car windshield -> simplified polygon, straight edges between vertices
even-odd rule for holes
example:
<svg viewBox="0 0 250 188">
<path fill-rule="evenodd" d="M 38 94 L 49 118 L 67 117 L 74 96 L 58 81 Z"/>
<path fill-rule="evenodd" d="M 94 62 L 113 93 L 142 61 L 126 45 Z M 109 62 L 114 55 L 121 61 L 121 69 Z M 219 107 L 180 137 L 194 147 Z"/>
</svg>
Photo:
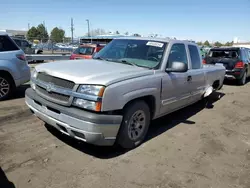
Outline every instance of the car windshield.
<svg viewBox="0 0 250 188">
<path fill-rule="evenodd" d="M 151 68 L 155 68 L 159 66 L 162 60 L 163 54 L 166 47 L 167 43 L 163 42 L 159 42 L 151 40 L 147 40 L 119 39 L 114 39 L 99 52 L 94 56 L 94 59 L 102 59 L 111 61 L 119 63 L 125 63 L 129 65 L 133 65 L 142 67 Z"/>
<path fill-rule="evenodd" d="M 94 48 L 92 47 L 86 47 L 83 46 L 79 47 L 73 52 L 74 54 L 85 55 L 92 55 L 94 50 Z"/>
<path fill-rule="evenodd" d="M 239 58 L 240 54 L 239 56 L 239 51 L 237 50 L 233 50 L 227 49 L 229 50 L 210 50 L 209 54 L 208 55 L 209 57 L 222 58 Z"/>
</svg>

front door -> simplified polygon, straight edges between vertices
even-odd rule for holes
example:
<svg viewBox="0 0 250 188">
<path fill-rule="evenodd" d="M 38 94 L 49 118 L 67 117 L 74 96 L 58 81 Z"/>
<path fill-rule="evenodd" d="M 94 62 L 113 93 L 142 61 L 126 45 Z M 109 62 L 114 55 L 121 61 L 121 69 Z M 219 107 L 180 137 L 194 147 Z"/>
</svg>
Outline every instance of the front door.
<svg viewBox="0 0 250 188">
<path fill-rule="evenodd" d="M 191 97 L 189 86 L 189 80 L 188 73 L 186 72 L 184 73 L 165 73 L 165 74 L 162 78 L 162 83 L 161 104 L 161 114 L 166 114 L 179 109 L 183 107 L 183 106 L 187 106 L 190 102 L 190 95 Z M 171 67 L 172 62 L 183 62 L 187 64 L 188 64 L 187 55 L 187 53 L 185 45 L 181 43 L 175 43 L 177 44 L 173 44 L 170 51 L 166 68 Z"/>
</svg>

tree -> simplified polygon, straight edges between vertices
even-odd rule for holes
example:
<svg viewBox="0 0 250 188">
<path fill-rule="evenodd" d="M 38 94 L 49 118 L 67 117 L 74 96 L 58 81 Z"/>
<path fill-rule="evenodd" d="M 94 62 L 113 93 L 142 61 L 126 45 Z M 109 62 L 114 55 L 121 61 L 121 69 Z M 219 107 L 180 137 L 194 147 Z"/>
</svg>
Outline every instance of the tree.
<svg viewBox="0 0 250 188">
<path fill-rule="evenodd" d="M 120 34 L 119 31 L 116 31 L 116 34 L 119 35 Z"/>
<path fill-rule="evenodd" d="M 200 41 L 201 42 L 197 42 L 197 45 L 202 46 L 202 42 Z"/>
<path fill-rule="evenodd" d="M 36 27 L 34 27 L 34 26 L 30 28 L 27 33 L 27 39 L 31 41 L 35 40 L 39 40 L 38 37 L 39 34 Z"/>
<path fill-rule="evenodd" d="M 70 37 L 64 37 L 63 42 L 66 43 L 71 43 L 72 42 L 72 38 Z"/>
<path fill-rule="evenodd" d="M 30 41 L 37 39 L 35 40 L 40 40 L 41 42 L 41 39 L 43 43 L 44 42 L 48 41 L 49 35 L 48 37 L 48 33 L 44 25 L 42 24 L 40 24 L 36 27 L 31 27 L 27 33 L 27 36 L 28 40 L 32 40 Z"/>
<path fill-rule="evenodd" d="M 47 31 L 44 25 L 43 24 L 39 24 L 37 27 L 38 35 L 38 40 L 42 40 L 44 42 L 48 41 L 49 36 Z"/>
<path fill-rule="evenodd" d="M 226 41 L 225 46 L 232 46 L 233 45 L 233 41 L 229 42 L 227 42 Z"/>
<path fill-rule="evenodd" d="M 129 35 L 129 33 L 127 32 L 125 32 L 125 35 Z"/>
<path fill-rule="evenodd" d="M 65 36 L 65 31 L 62 29 L 58 29 L 60 28 L 56 27 L 52 29 L 50 36 L 51 41 L 56 42 L 56 43 L 63 42 L 63 40 Z"/>
<path fill-rule="evenodd" d="M 141 35 L 136 33 L 132 35 L 136 37 L 141 37 Z"/>
<path fill-rule="evenodd" d="M 221 45 L 223 44 L 218 41 L 217 40 L 214 44 L 215 46 L 219 47 L 223 46 Z"/>
<path fill-rule="evenodd" d="M 208 40 L 206 40 L 203 45 L 206 46 L 210 46 L 210 42 L 209 44 Z"/>
</svg>

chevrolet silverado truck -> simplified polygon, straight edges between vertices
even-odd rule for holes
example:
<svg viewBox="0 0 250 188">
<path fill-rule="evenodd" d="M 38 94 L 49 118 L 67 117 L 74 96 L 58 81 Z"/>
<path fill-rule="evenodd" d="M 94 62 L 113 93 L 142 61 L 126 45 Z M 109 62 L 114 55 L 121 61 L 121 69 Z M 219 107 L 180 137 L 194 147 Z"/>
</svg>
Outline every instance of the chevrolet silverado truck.
<svg viewBox="0 0 250 188">
<path fill-rule="evenodd" d="M 142 143 L 147 133 L 151 120 L 158 118 L 194 103 L 208 96 L 214 91 L 221 88 L 223 84 L 226 69 L 222 66 L 212 65 L 203 65 L 199 48 L 195 43 L 191 42 L 167 39 L 128 37 L 114 39 L 91 59 L 48 63 L 36 66 L 31 76 L 31 88 L 27 89 L 25 96 L 26 103 L 33 113 L 39 118 L 48 124 L 54 127 L 63 133 L 79 140 L 96 145 L 110 145 L 117 144 L 124 148 L 134 148 Z"/>
</svg>

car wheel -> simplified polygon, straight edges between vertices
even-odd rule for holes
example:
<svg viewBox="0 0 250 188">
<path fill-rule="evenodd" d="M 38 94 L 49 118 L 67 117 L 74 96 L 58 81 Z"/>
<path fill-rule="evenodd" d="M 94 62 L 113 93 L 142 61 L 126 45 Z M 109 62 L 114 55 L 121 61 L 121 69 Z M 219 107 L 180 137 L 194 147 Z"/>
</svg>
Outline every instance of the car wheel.
<svg viewBox="0 0 250 188">
<path fill-rule="evenodd" d="M 122 147 L 127 149 L 131 149 L 136 147 L 140 145 L 143 141 L 147 133 L 150 122 L 150 110 L 147 104 L 143 101 L 136 101 L 125 107 L 124 112 L 123 120 L 118 134 L 117 141 L 118 145 Z"/>
<path fill-rule="evenodd" d="M 239 79 L 238 82 L 239 85 L 245 85 L 247 77 L 247 72 L 245 71 L 242 77 L 242 78 Z"/>
<path fill-rule="evenodd" d="M 0 73 L 3 75 L 0 75 L 0 101 L 4 100 L 10 97 L 13 92 L 15 86 L 13 81 L 11 77 L 9 75 L 2 73 L 4 74 Z"/>
</svg>

